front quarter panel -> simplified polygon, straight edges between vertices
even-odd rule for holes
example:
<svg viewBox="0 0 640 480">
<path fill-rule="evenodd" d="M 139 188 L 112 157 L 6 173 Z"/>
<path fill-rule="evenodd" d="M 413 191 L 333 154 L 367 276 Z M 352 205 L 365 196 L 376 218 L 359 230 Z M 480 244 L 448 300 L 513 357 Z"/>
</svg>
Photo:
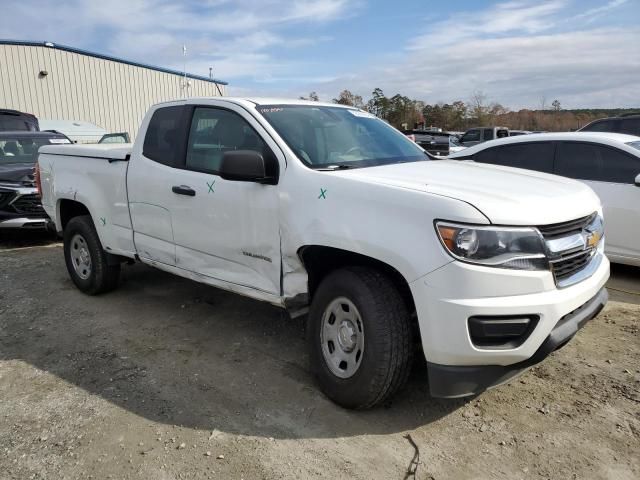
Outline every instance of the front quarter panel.
<svg viewBox="0 0 640 480">
<path fill-rule="evenodd" d="M 283 258 L 283 284 L 285 298 L 306 292 L 306 274 L 298 256 L 299 249 L 304 246 L 317 245 L 336 248 L 365 255 L 386 263 L 398 271 L 410 282 L 452 261 L 440 243 L 435 232 L 434 220 L 441 218 L 453 221 L 487 224 L 488 220 L 474 207 L 464 202 L 407 188 L 387 185 L 347 176 L 338 171 L 330 172 L 315 171 L 293 163 L 281 184 L 281 198 L 282 212 L 281 231 Z"/>
</svg>

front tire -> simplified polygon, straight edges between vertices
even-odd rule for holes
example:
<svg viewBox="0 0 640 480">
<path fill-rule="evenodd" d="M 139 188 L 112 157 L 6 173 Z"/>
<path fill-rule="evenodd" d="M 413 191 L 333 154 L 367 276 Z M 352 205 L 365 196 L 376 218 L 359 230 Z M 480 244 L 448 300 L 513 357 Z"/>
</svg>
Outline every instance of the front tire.
<svg viewBox="0 0 640 480">
<path fill-rule="evenodd" d="M 77 288 L 86 294 L 94 295 L 111 291 L 117 287 L 120 271 L 120 264 L 113 265 L 109 264 L 107 254 L 103 249 L 94 225 L 89 215 L 73 217 L 64 228 L 63 239 L 65 262 L 70 276 Z"/>
<path fill-rule="evenodd" d="M 413 352 L 412 331 L 408 309 L 397 288 L 389 278 L 378 271 L 362 267 L 351 267 L 332 272 L 322 281 L 314 295 L 309 314 L 308 338 L 311 355 L 311 366 L 318 380 L 321 390 L 332 400 L 343 407 L 355 409 L 367 409 L 387 402 L 406 382 L 411 368 Z"/>
</svg>

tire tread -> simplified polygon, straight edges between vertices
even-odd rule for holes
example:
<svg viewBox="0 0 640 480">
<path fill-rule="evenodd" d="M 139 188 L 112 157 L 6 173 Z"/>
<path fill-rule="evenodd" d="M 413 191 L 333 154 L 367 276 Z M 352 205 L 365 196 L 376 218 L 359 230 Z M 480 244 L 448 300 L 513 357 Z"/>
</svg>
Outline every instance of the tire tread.
<svg viewBox="0 0 640 480">
<path fill-rule="evenodd" d="M 70 276 L 78 288 L 85 293 L 91 295 L 95 295 L 108 292 L 113 290 L 117 287 L 120 273 L 120 265 L 109 265 L 107 258 L 107 254 L 103 249 L 97 232 L 90 215 L 81 215 L 73 218 L 69 221 L 64 230 L 65 259 Z M 88 285 L 77 278 L 72 266 L 69 265 L 66 249 L 67 249 L 72 237 L 75 233 L 79 233 L 84 236 L 91 253 L 93 273 L 92 271 L 91 281 Z"/>
</svg>

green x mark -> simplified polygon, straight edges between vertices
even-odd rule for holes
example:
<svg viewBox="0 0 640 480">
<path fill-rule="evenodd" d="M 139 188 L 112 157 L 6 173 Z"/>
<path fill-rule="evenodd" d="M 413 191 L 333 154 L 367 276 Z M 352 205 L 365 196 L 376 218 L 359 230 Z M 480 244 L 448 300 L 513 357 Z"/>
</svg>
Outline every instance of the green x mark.
<svg viewBox="0 0 640 480">
<path fill-rule="evenodd" d="M 100 219 L 102 223 L 103 226 L 107 225 L 106 224 L 106 219 L 103 217 L 100 218 Z"/>
<path fill-rule="evenodd" d="M 318 198 L 319 199 L 326 199 L 326 198 L 325 194 L 326 196 L 327 190 L 322 188 L 320 190 L 320 194 Z"/>
<path fill-rule="evenodd" d="M 209 188 L 208 193 L 215 193 L 214 188 L 213 189 L 215 182 L 215 178 L 211 183 L 207 182 L 206 181 L 208 188 Z"/>
</svg>

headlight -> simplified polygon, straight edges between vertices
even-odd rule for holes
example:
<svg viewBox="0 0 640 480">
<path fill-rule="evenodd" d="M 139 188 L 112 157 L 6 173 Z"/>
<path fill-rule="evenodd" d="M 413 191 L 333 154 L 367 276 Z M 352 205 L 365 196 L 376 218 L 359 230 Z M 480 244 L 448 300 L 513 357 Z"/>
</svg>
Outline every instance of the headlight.
<svg viewBox="0 0 640 480">
<path fill-rule="evenodd" d="M 545 252 L 543 240 L 536 228 L 514 228 L 455 224 L 450 222 L 438 221 L 436 227 L 439 237 L 446 250 L 455 258 L 465 262 L 482 265 L 505 268 L 527 270 L 544 270 L 550 268 Z"/>
</svg>

